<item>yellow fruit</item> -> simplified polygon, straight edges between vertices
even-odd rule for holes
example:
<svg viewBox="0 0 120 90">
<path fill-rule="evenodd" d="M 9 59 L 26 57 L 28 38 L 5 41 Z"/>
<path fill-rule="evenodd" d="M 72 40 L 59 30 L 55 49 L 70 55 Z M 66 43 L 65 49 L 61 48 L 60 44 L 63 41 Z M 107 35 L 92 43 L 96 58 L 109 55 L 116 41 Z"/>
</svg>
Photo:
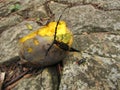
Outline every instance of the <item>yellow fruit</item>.
<svg viewBox="0 0 120 90">
<path fill-rule="evenodd" d="M 20 39 L 20 56 L 22 60 L 29 64 L 32 64 L 36 66 L 42 66 L 40 67 L 45 66 L 52 65 L 60 61 L 61 60 L 67 55 L 68 51 L 66 51 L 60 48 L 59 45 L 54 44 L 46 56 L 46 53 L 48 49 L 52 43 L 54 39 L 55 30 L 57 23 L 58 22 L 50 22 L 48 25 L 44 26 L 41 28 L 31 33 Z M 64 43 L 70 47 L 71 47 L 73 39 L 72 33 L 70 31 L 66 26 L 66 23 L 64 21 L 60 21 L 57 27 L 56 40 L 59 42 Z"/>
</svg>

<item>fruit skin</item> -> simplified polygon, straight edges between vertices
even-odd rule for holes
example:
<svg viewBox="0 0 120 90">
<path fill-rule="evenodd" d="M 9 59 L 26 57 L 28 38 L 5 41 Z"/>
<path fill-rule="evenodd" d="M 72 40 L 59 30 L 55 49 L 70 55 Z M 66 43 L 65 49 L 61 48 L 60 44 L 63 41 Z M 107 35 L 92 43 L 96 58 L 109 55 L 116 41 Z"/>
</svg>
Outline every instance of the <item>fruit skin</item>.
<svg viewBox="0 0 120 90">
<path fill-rule="evenodd" d="M 55 30 L 55 29 L 57 22 L 50 22 L 48 25 L 44 26 L 41 28 L 31 33 L 20 39 L 20 48 L 19 55 L 21 59 L 22 64 L 26 65 L 27 66 L 31 66 L 31 65 L 35 67 L 40 67 L 49 66 L 55 64 L 64 59 L 67 55 L 69 51 L 64 50 L 59 47 L 59 45 L 53 44 L 52 48 L 50 50 L 47 55 L 46 57 L 46 53 L 48 49 L 52 43 L 54 38 Z M 66 44 L 70 47 L 71 47 L 73 39 L 73 36 L 69 29 L 66 27 L 66 23 L 64 21 L 60 21 L 57 28 L 56 40 L 59 42 L 62 42 Z"/>
</svg>

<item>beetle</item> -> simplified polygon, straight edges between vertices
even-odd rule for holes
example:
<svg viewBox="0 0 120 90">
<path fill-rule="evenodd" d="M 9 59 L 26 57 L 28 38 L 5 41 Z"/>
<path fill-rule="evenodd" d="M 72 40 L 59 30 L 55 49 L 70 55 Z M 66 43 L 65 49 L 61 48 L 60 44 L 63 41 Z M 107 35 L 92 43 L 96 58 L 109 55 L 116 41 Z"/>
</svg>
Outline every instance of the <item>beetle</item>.
<svg viewBox="0 0 120 90">
<path fill-rule="evenodd" d="M 83 58 L 76 62 L 78 65 L 84 64 L 86 61 L 86 60 L 87 59 Z"/>
</svg>

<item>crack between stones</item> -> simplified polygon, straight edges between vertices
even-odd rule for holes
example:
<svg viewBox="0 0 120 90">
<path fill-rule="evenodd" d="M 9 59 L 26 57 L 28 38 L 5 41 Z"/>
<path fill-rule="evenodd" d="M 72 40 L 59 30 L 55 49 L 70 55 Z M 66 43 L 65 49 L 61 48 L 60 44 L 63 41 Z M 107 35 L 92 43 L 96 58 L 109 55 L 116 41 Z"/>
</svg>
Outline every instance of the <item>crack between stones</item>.
<svg viewBox="0 0 120 90">
<path fill-rule="evenodd" d="M 90 5 L 94 7 L 96 9 L 104 11 L 120 11 L 120 9 L 114 8 L 116 9 L 105 9 L 103 6 L 102 8 L 98 2 L 98 4 L 94 3 L 87 3 L 83 0 L 82 2 L 77 2 L 73 3 L 66 1 L 61 1 L 53 0 L 49 0 L 50 3 L 50 1 L 54 1 L 54 2 L 67 5 L 71 7 L 80 6 Z"/>
</svg>

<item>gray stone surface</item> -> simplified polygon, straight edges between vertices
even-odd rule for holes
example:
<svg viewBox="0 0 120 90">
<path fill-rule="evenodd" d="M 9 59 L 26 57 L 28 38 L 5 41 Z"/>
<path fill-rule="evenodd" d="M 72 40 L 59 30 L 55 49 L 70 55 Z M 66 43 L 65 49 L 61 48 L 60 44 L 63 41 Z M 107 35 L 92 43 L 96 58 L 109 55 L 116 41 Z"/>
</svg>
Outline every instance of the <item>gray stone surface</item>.
<svg viewBox="0 0 120 90">
<path fill-rule="evenodd" d="M 13 26 L 16 25 L 22 21 L 22 18 L 20 16 L 16 15 L 12 15 L 10 16 L 5 18 L 1 18 L 0 27 L 0 32 L 1 34 L 4 30 L 8 29 Z"/>
<path fill-rule="evenodd" d="M 0 52 L 0 63 L 2 63 L 10 59 L 11 56 L 11 58 L 17 56 L 18 54 L 19 49 L 18 46 L 19 48 L 19 43 L 18 43 L 20 38 L 24 36 L 30 32 L 33 32 L 29 30 L 28 29 L 26 25 L 26 24 L 30 24 L 33 28 L 38 29 L 38 25 L 37 24 L 32 22 L 33 21 L 25 21 L 21 23 L 13 27 L 12 27 L 9 29 L 5 31 L 1 34 L 0 43 L 1 41 L 0 46 L 1 47 L 0 50 L 1 51 L 3 52 Z"/>
<path fill-rule="evenodd" d="M 46 67 L 46 70 L 45 68 L 43 72 L 38 74 L 39 75 L 32 75 L 32 76 L 28 78 L 22 79 L 19 83 L 13 90 L 57 90 L 58 86 L 58 79 L 56 78 L 58 78 L 55 67 L 50 67 L 48 70 Z"/>
<path fill-rule="evenodd" d="M 82 53 L 82 57 L 87 58 L 87 60 L 85 64 L 81 65 L 78 65 L 74 62 L 81 59 L 77 58 L 79 57 L 79 55 L 77 56 L 74 54 L 66 60 L 64 60 L 65 63 L 62 77 L 60 86 L 60 90 L 67 90 L 65 89 L 74 90 L 104 90 L 102 89 L 108 90 L 112 89 L 113 90 L 115 89 L 119 90 L 120 74 L 120 48 L 119 50 L 120 45 L 119 43 L 120 37 L 119 35 L 115 35 L 102 33 L 91 33 L 93 34 L 77 36 L 75 37 L 80 39 L 77 40 L 80 43 L 82 43 L 81 38 L 80 40 L 81 37 L 84 42 L 86 41 L 86 37 L 87 38 L 90 40 L 86 43 L 83 44 L 85 45 L 83 46 L 85 49 Z M 117 40 L 118 42 L 116 42 Z M 82 46 L 82 44 L 80 45 Z M 76 60 L 74 59 L 78 59 Z M 73 61 L 74 60 L 76 61 Z"/>
<path fill-rule="evenodd" d="M 42 74 L 37 75 L 33 75 L 32 77 L 26 79 L 22 79 L 19 83 L 14 89 L 15 90 L 26 90 L 24 89 L 31 90 L 57 90 L 57 86 L 61 90 L 120 90 L 120 0 L 65 0 L 55 0 L 51 2 L 49 2 L 49 6 L 51 10 L 55 15 L 55 20 L 59 20 L 58 19 L 64 8 L 68 6 L 69 5 L 73 5 L 69 8 L 63 13 L 62 20 L 66 21 L 67 24 L 70 29 L 73 33 L 74 37 L 74 41 L 73 46 L 81 51 L 81 53 L 74 53 L 70 52 L 68 56 L 63 60 L 63 66 L 64 64 L 63 70 L 61 76 L 61 82 L 59 83 L 58 81 L 57 74 L 51 74 L 55 72 L 55 67 L 53 65 L 53 69 L 49 68 L 45 69 Z M 33 27 L 34 31 L 40 27 L 33 21 L 29 21 L 23 20 L 23 19 L 25 15 L 24 9 L 28 11 L 28 16 L 31 18 L 40 17 L 48 17 L 47 12 L 46 12 L 43 4 L 45 0 L 40 1 L 38 0 L 33 1 L 27 0 L 23 2 L 22 0 L 16 0 L 22 4 L 24 6 L 16 13 L 17 17 L 23 17 L 21 21 L 17 20 L 20 22 L 19 23 L 15 23 L 16 21 L 14 21 L 13 16 L 11 17 L 11 13 L 6 17 L 6 13 L 2 11 L 7 7 L 2 4 L 4 3 L 0 3 L 1 6 L 5 8 L 1 9 L 0 10 L 2 13 L 0 17 L 4 17 L 4 22 L 1 22 L 0 27 L 1 29 L 1 26 L 4 30 L 0 36 L 0 52 L 0 63 L 6 62 L 8 60 L 12 57 L 19 55 L 17 53 L 19 48 L 18 42 L 19 38 L 20 38 L 29 32 L 31 30 L 27 30 L 26 23 L 30 23 Z M 79 65 L 76 62 L 83 58 L 86 58 L 86 63 Z M 9 20 L 9 16 L 13 20 L 13 24 L 6 23 L 5 21 Z M 45 78 L 42 80 L 42 84 L 40 83 L 41 79 L 39 78 Z M 9 26 L 9 28 L 3 28 L 7 26 Z M 5 2 L 8 3 L 10 2 Z"/>
</svg>

